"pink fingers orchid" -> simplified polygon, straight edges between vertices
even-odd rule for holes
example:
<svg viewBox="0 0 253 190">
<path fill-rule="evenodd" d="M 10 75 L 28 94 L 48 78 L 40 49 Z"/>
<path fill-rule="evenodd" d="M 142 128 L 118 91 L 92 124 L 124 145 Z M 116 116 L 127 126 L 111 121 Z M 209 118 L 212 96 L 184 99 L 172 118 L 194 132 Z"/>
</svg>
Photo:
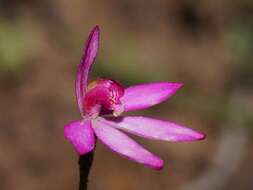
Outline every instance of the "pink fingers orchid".
<svg viewBox="0 0 253 190">
<path fill-rule="evenodd" d="M 163 160 L 151 153 L 126 135 L 123 131 L 149 139 L 160 140 L 174 142 L 184 142 L 201 140 L 205 138 L 204 134 L 177 124 L 171 122 L 140 116 L 130 116 L 120 117 L 121 113 L 136 110 L 144 109 L 160 103 L 166 100 L 175 93 L 178 89 L 182 87 L 182 83 L 161 82 L 157 82 L 133 86 L 125 88 L 115 80 L 107 79 L 99 79 L 88 84 L 88 79 L 89 73 L 94 62 L 99 48 L 100 31 L 98 26 L 94 27 L 89 36 L 84 49 L 84 54 L 78 69 L 75 86 L 76 97 L 82 120 L 72 122 L 64 126 L 64 134 L 67 140 L 72 144 L 79 155 L 83 155 L 94 150 L 96 137 L 111 150 L 129 159 L 145 165 L 154 169 L 161 169 L 164 164 Z"/>
</svg>

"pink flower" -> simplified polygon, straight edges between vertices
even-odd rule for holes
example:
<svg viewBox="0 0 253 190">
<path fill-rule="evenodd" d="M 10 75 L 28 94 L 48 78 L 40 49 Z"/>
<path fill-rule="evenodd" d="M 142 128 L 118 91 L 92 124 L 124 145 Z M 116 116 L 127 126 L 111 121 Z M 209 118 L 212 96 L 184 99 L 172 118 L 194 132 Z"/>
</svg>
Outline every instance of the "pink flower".
<svg viewBox="0 0 253 190">
<path fill-rule="evenodd" d="M 125 112 L 147 108 L 166 100 L 176 92 L 182 85 L 181 83 L 159 82 L 138 85 L 129 87 L 124 89 L 121 84 L 113 80 L 105 79 L 100 79 L 88 85 L 88 77 L 91 67 L 95 60 L 99 47 L 99 43 L 100 31 L 97 25 L 91 32 L 86 43 L 82 59 L 78 69 L 75 85 L 76 96 L 78 105 L 82 118 L 80 121 L 74 121 L 64 126 L 64 135 L 74 147 L 78 154 L 82 155 L 94 150 L 95 144 L 95 136 L 113 151 L 127 158 L 155 169 L 161 169 L 164 164 L 163 160 L 148 151 L 121 131 L 125 131 L 148 139 L 161 140 L 173 142 L 181 142 L 201 140 L 205 138 L 204 134 L 174 123 L 141 116 L 131 116 L 119 117 L 122 112 Z"/>
</svg>

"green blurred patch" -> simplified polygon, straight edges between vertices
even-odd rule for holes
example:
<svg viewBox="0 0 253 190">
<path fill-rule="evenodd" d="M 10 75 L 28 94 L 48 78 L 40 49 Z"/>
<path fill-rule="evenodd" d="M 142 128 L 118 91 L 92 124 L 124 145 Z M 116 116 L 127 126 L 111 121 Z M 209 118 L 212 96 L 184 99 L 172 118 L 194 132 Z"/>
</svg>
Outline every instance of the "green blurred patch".
<svg viewBox="0 0 253 190">
<path fill-rule="evenodd" d="M 163 64 L 158 62 L 153 63 L 149 60 L 145 63 L 145 59 L 151 58 L 153 61 L 155 55 L 144 55 L 141 45 L 139 45 L 137 40 L 133 37 L 129 37 L 125 39 L 115 39 L 112 43 L 116 45 L 108 52 L 102 49 L 98 57 L 97 62 L 94 66 L 94 70 L 96 75 L 110 77 L 114 78 L 123 82 L 125 86 L 132 85 L 138 83 L 167 80 L 171 81 L 171 80 L 175 79 L 175 76 L 171 69 L 165 68 Z M 143 60 L 143 56 L 147 56 L 144 58 Z"/>
<path fill-rule="evenodd" d="M 0 19 L 0 73 L 11 72 L 17 71 L 24 63 L 29 51 L 29 47 L 27 39 L 27 35 L 25 35 L 25 33 L 17 22 L 12 22 L 5 20 Z"/>
<path fill-rule="evenodd" d="M 121 81 L 126 85 L 129 85 L 135 83 L 140 83 L 146 81 L 144 80 L 148 78 L 151 76 L 146 75 L 145 76 L 143 72 L 139 72 L 137 71 L 142 69 L 141 68 L 138 64 L 134 64 L 132 63 L 137 62 L 137 51 L 135 46 L 127 46 L 127 50 L 124 48 L 120 48 L 116 50 L 114 50 L 115 54 L 110 55 L 109 59 L 107 59 L 105 63 L 104 59 L 105 55 L 102 54 L 101 57 L 98 57 L 98 60 L 94 67 L 94 70 L 96 75 L 114 78 Z"/>
<path fill-rule="evenodd" d="M 249 88 L 253 83 L 253 63 L 252 65 L 253 57 L 253 25 L 252 20 L 239 20 L 234 22 L 232 26 L 228 27 L 227 36 L 227 42 L 229 51 L 234 63 L 235 63 L 234 68 L 234 77 L 232 81 L 235 86 L 239 86 Z"/>
<path fill-rule="evenodd" d="M 251 56 L 252 51 L 251 51 L 253 46 L 252 41 L 253 43 L 253 26 L 252 22 L 242 21 L 237 21 L 230 28 L 229 26 L 228 35 L 228 42 L 230 46 L 230 49 L 233 54 L 234 58 L 239 59 L 242 61 L 248 57 L 250 54 Z"/>
<path fill-rule="evenodd" d="M 242 93 L 239 93 L 234 99 L 232 103 L 228 104 L 227 108 L 229 116 L 229 117 L 233 122 L 238 123 L 241 127 L 245 127 L 251 130 L 253 130 L 253 119 L 252 104 L 252 100 L 251 95 L 246 95 Z"/>
</svg>

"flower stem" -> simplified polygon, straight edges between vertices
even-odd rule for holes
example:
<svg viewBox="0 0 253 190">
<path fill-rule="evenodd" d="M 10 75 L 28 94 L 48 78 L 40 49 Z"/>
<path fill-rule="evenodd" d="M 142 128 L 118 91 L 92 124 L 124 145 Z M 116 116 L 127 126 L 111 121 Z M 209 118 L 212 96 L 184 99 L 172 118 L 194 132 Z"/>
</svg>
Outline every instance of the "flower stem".
<svg viewBox="0 0 253 190">
<path fill-rule="evenodd" d="M 88 180 L 88 178 L 91 167 L 93 160 L 94 152 L 92 151 L 84 155 L 81 155 L 79 158 L 79 167 L 80 177 L 79 186 L 79 190 L 87 190 Z"/>
</svg>

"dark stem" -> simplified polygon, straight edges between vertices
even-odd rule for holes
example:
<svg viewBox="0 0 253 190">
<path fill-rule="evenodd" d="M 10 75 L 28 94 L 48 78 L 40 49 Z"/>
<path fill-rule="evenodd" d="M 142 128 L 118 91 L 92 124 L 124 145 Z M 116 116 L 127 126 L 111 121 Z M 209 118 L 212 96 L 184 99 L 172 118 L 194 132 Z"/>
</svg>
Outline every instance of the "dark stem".
<svg viewBox="0 0 253 190">
<path fill-rule="evenodd" d="M 93 158 L 94 154 L 92 150 L 91 152 L 86 154 L 79 157 L 79 167 L 80 177 L 79 186 L 79 190 L 87 190 L 88 180 L 88 178 L 91 167 L 93 160 Z"/>
</svg>

